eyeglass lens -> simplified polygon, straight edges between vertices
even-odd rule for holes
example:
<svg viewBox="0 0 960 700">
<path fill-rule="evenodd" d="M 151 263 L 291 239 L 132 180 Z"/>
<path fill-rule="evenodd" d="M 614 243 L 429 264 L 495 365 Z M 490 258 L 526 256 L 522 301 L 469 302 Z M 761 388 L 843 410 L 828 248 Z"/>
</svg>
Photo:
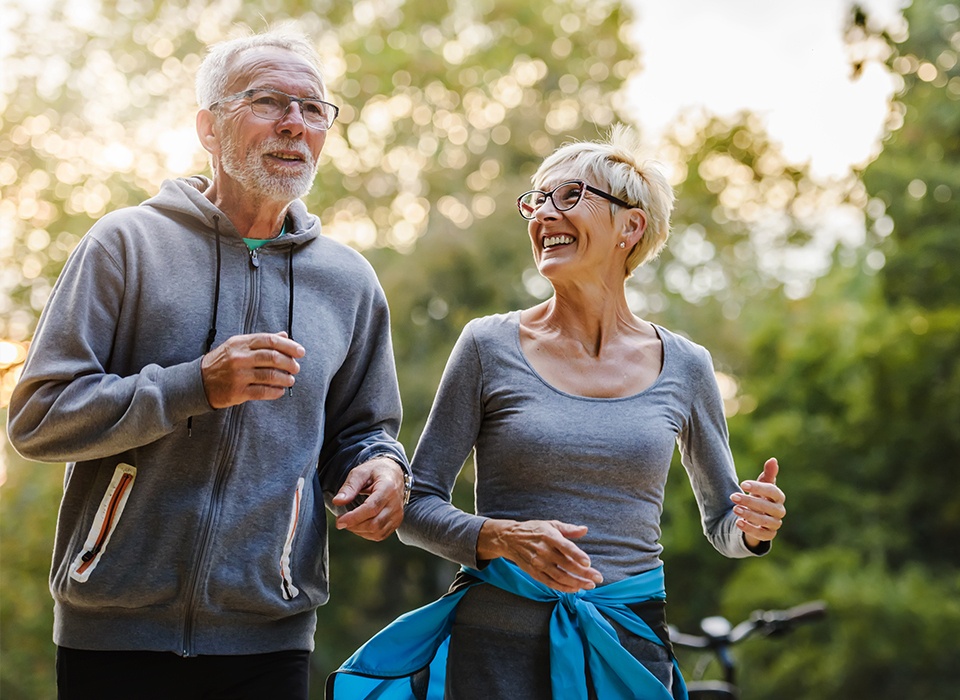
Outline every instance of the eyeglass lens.
<svg viewBox="0 0 960 700">
<path fill-rule="evenodd" d="M 583 185 L 578 182 L 567 182 L 560 185 L 550 192 L 532 191 L 521 196 L 518 202 L 521 215 L 527 219 L 533 219 L 537 211 L 545 202 L 549 196 L 556 210 L 561 211 L 567 211 L 577 205 L 583 194 Z"/>
<path fill-rule="evenodd" d="M 336 116 L 336 109 L 332 106 L 318 100 L 292 98 L 281 93 L 267 92 L 255 92 L 250 99 L 251 109 L 255 115 L 270 120 L 279 120 L 285 115 L 290 107 L 291 101 L 299 102 L 302 116 L 305 123 L 312 127 L 319 129 L 328 129 L 332 124 Z"/>
</svg>

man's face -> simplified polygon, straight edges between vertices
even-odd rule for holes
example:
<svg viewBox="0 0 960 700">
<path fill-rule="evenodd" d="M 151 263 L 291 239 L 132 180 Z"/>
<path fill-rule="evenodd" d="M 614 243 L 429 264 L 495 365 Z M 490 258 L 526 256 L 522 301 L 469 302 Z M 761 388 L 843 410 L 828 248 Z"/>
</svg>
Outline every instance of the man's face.
<svg viewBox="0 0 960 700">
<path fill-rule="evenodd" d="M 220 143 L 219 170 L 252 196 L 277 201 L 289 202 L 310 192 L 316 173 L 319 155 L 325 142 L 327 132 L 309 127 L 304 123 L 299 104 L 293 102 L 284 117 L 274 121 L 264 119 L 253 114 L 245 98 L 224 103 L 219 109 Z M 236 59 L 232 68 L 233 80 L 228 84 L 227 95 L 255 88 L 273 89 L 296 97 L 325 97 L 320 79 L 310 65 L 297 55 L 282 49 L 265 47 L 247 51 Z"/>
</svg>

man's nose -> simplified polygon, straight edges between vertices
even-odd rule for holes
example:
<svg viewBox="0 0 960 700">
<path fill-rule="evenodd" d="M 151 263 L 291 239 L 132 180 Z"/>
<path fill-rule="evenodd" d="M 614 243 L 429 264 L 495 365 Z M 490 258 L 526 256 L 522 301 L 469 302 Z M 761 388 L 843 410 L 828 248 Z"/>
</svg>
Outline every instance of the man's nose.
<svg viewBox="0 0 960 700">
<path fill-rule="evenodd" d="M 302 133 L 306 127 L 301 108 L 299 103 L 291 101 L 282 117 L 277 121 L 277 129 L 284 133 L 295 135 Z"/>
</svg>

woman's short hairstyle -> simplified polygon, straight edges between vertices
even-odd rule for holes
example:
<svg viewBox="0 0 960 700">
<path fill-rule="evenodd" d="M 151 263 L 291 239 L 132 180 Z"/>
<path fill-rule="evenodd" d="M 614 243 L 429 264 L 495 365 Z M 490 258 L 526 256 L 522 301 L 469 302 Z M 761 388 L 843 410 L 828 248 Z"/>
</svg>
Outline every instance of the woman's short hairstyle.
<svg viewBox="0 0 960 700">
<path fill-rule="evenodd" d="M 318 53 L 307 37 L 289 24 L 284 24 L 263 33 L 244 36 L 221 42 L 211 46 L 198 71 L 195 84 L 197 102 L 200 107 L 206 109 L 215 102 L 227 96 L 226 92 L 232 76 L 232 67 L 237 57 L 249 50 L 265 47 L 271 47 L 287 50 L 301 57 L 314 68 L 322 90 L 320 97 L 325 97 L 325 85 L 323 81 L 321 61 Z"/>
<path fill-rule="evenodd" d="M 532 178 L 534 187 L 538 188 L 556 168 L 572 168 L 591 184 L 600 188 L 606 187 L 608 192 L 628 202 L 637 204 L 646 214 L 647 226 L 643 236 L 630 252 L 626 261 L 625 275 L 629 275 L 634 269 L 657 256 L 665 245 L 670 231 L 670 217 L 674 202 L 674 192 L 657 162 L 643 159 L 640 141 L 635 131 L 624 125 L 614 125 L 606 140 L 569 143 L 561 146 L 545 159 Z M 612 203 L 611 208 L 620 206 Z"/>
</svg>

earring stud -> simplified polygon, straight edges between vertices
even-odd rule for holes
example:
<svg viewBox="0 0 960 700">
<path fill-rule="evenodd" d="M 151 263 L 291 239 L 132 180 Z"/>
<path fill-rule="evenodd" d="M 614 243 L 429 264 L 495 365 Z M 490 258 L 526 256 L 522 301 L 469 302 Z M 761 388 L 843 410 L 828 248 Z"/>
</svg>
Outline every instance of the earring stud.
<svg viewBox="0 0 960 700">
<path fill-rule="evenodd" d="M 619 244 L 619 246 L 621 249 L 625 248 L 625 242 L 623 241 L 622 240 Z"/>
</svg>

